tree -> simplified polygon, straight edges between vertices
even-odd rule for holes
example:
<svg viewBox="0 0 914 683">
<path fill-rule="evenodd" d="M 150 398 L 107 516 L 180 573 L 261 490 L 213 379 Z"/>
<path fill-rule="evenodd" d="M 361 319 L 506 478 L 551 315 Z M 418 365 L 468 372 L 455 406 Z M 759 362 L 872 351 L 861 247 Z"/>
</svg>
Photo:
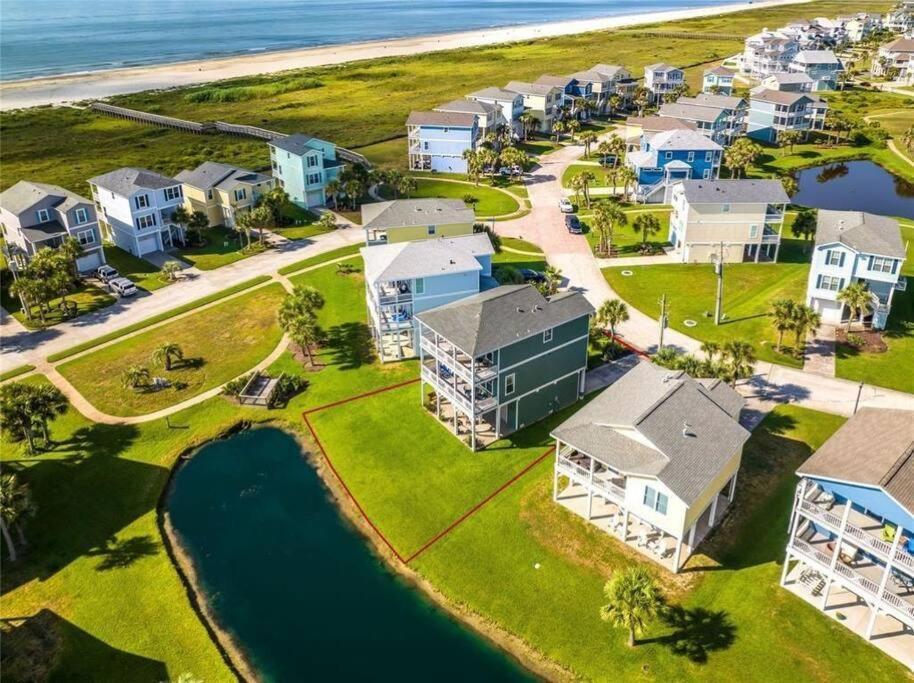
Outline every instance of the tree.
<svg viewBox="0 0 914 683">
<path fill-rule="evenodd" d="M 31 499 L 29 488 L 25 483 L 20 482 L 16 473 L 6 472 L 0 474 L 0 529 L 7 547 L 9 560 L 15 562 L 17 558 L 16 548 L 10 530 L 16 528 L 20 544 L 27 544 L 22 526 L 24 518 L 28 516 L 34 516 L 36 508 Z"/>
<path fill-rule="evenodd" d="M 795 334 L 795 347 L 797 355 L 802 355 L 804 347 L 803 342 L 807 333 L 810 329 L 815 330 L 821 325 L 821 315 L 809 306 L 804 304 L 799 304 L 794 307 L 792 317 L 792 328 Z"/>
<path fill-rule="evenodd" d="M 191 215 L 189 211 L 182 205 L 175 208 L 172 214 L 171 221 L 182 229 L 183 232 L 187 230 Z"/>
<path fill-rule="evenodd" d="M 781 182 L 784 190 L 788 197 L 791 197 L 797 193 L 798 189 L 798 183 L 795 177 L 791 175 L 783 175 L 781 178 Z"/>
<path fill-rule="evenodd" d="M 609 140 L 601 140 L 597 145 L 596 151 L 599 158 L 600 165 L 605 168 L 607 162 L 607 158 L 611 155 L 611 150 Z"/>
<path fill-rule="evenodd" d="M 731 171 L 733 178 L 744 177 L 747 168 L 753 164 L 762 152 L 762 147 L 747 137 L 744 136 L 736 139 L 730 147 L 724 152 L 724 161 L 726 165 Z"/>
<path fill-rule="evenodd" d="M 571 142 L 574 142 L 576 132 L 580 129 L 581 125 L 580 121 L 576 119 L 569 119 L 565 124 L 566 129 L 570 135 Z"/>
<path fill-rule="evenodd" d="M 77 261 L 84 253 L 84 249 L 74 237 L 66 237 L 56 250 L 60 256 L 70 263 L 72 278 L 75 281 L 79 279 L 79 273 Z"/>
<path fill-rule="evenodd" d="M 607 101 L 608 107 L 608 118 L 612 119 L 615 111 L 618 110 L 622 102 L 622 98 L 618 94 L 614 94 L 609 97 Z"/>
<path fill-rule="evenodd" d="M 310 365 L 314 365 L 312 346 L 318 343 L 323 335 L 317 321 L 317 311 L 324 306 L 325 300 L 318 290 L 311 286 L 298 285 L 284 298 L 279 311 L 279 321 L 282 328 L 308 357 Z"/>
<path fill-rule="evenodd" d="M 148 369 L 142 366 L 136 365 L 132 365 L 123 370 L 121 379 L 124 386 L 135 390 L 142 386 L 148 385 L 151 375 Z"/>
<path fill-rule="evenodd" d="M 846 330 L 850 331 L 851 320 L 857 315 L 859 324 L 863 325 L 864 317 L 871 303 L 871 294 L 864 281 L 856 281 L 849 284 L 840 291 L 837 296 L 837 300 L 846 305 L 849 309 L 849 316 Z"/>
<path fill-rule="evenodd" d="M 627 216 L 620 205 L 614 199 L 597 206 L 592 219 L 593 225 L 599 236 L 597 248 L 598 254 L 611 255 L 613 235 L 617 227 L 627 224 Z"/>
<path fill-rule="evenodd" d="M 417 190 L 418 186 L 417 180 L 414 177 L 406 175 L 401 175 L 396 181 L 396 191 L 404 195 L 408 198 Z"/>
<path fill-rule="evenodd" d="M 628 646 L 634 648 L 636 635 L 642 631 L 649 621 L 657 617 L 663 606 L 663 599 L 659 586 L 651 574 L 643 566 L 634 566 L 614 573 L 612 577 L 604 586 L 604 594 L 609 602 L 600 608 L 600 618 L 628 631 Z"/>
<path fill-rule="evenodd" d="M 779 132 L 777 140 L 778 145 L 781 147 L 788 147 L 791 154 L 794 152 L 794 146 L 802 141 L 802 135 L 799 131 L 791 130 Z"/>
<path fill-rule="evenodd" d="M 160 273 L 160 277 L 166 281 L 173 281 L 177 279 L 177 275 L 182 269 L 181 265 L 176 261 L 167 261 L 162 266 Z"/>
<path fill-rule="evenodd" d="M 282 186 L 277 185 L 261 196 L 261 204 L 268 207 L 272 216 L 274 226 L 281 226 L 283 221 L 283 211 L 289 200 L 289 196 Z M 330 184 L 336 181 L 330 181 L 327 185 L 326 191 L 330 192 Z"/>
<path fill-rule="evenodd" d="M 518 117 L 518 121 L 521 122 L 523 138 L 525 142 L 528 140 L 529 135 L 538 125 L 538 120 L 530 111 L 526 111 Z"/>
<path fill-rule="evenodd" d="M 755 360 L 754 350 L 751 344 L 743 341 L 735 340 L 731 340 L 724 344 L 722 351 L 723 361 L 726 372 L 732 386 L 735 386 L 738 379 L 743 379 L 751 376 L 752 371 Z"/>
<path fill-rule="evenodd" d="M 638 112 L 638 116 L 642 117 L 646 108 L 651 103 L 651 92 L 643 86 L 639 86 L 635 91 L 633 97 L 633 103 L 636 107 Z"/>
<path fill-rule="evenodd" d="M 272 212 L 268 206 L 264 205 L 253 208 L 239 216 L 236 220 L 236 225 L 243 223 L 243 229 L 247 237 L 249 247 L 251 246 L 250 237 L 250 232 L 256 230 L 258 233 L 259 244 L 263 244 L 265 230 L 273 225 Z"/>
<path fill-rule="evenodd" d="M 341 190 L 341 185 L 338 179 L 333 179 L 328 181 L 325 187 L 325 191 L 328 197 L 332 200 L 334 209 L 338 209 L 338 201 Z"/>
<path fill-rule="evenodd" d="M 510 168 L 513 177 L 516 173 L 515 169 L 523 170 L 529 163 L 529 158 L 527 154 L 521 150 L 512 146 L 508 146 L 503 149 L 499 156 L 501 164 Z"/>
<path fill-rule="evenodd" d="M 637 187 L 638 177 L 637 173 L 628 165 L 618 168 L 618 181 L 623 187 L 623 193 L 626 197 Z"/>
<path fill-rule="evenodd" d="M 9 434 L 19 438 L 26 438 L 29 453 L 35 453 L 33 409 L 36 386 L 19 382 L 12 382 L 0 386 L 0 423 Z"/>
<path fill-rule="evenodd" d="M 716 356 L 721 350 L 720 344 L 713 341 L 706 341 L 701 343 L 700 349 L 706 356 L 706 362 L 710 367 L 714 364 Z"/>
<path fill-rule="evenodd" d="M 585 156 L 590 156 L 591 150 L 592 145 L 598 140 L 598 136 L 593 131 L 589 131 L 583 134 L 582 134 L 580 139 L 584 147 L 585 152 Z"/>
<path fill-rule="evenodd" d="M 327 231 L 331 231 L 337 229 L 338 227 L 336 220 L 336 216 L 330 211 L 324 211 L 321 215 L 317 222 L 317 226 L 322 230 Z"/>
<path fill-rule="evenodd" d="M 809 240 L 813 238 L 815 234 L 817 221 L 815 212 L 808 209 L 804 209 L 799 211 L 791 227 L 792 234 L 796 237 L 801 237 L 805 240 Z"/>
<path fill-rule="evenodd" d="M 467 179 L 473 181 L 477 187 L 479 184 L 479 180 L 482 170 L 481 158 L 478 150 L 470 149 L 465 149 L 462 154 L 463 159 L 466 161 L 467 175 Z"/>
<path fill-rule="evenodd" d="M 616 327 L 630 318 L 627 304 L 619 299 L 609 299 L 604 302 L 597 311 L 596 316 L 596 323 L 602 327 L 609 327 L 610 333 L 612 339 L 616 339 Z"/>
<path fill-rule="evenodd" d="M 648 241 L 651 237 L 659 233 L 661 229 L 661 225 L 659 219 L 654 215 L 650 213 L 641 213 L 635 220 L 633 224 L 634 232 L 642 234 L 642 250 L 646 249 Z"/>
<path fill-rule="evenodd" d="M 191 213 L 187 222 L 186 227 L 187 232 L 192 236 L 198 244 L 202 244 L 203 240 L 203 232 L 207 230 L 210 226 L 209 220 L 207 216 L 204 212 L 198 210 Z"/>
<path fill-rule="evenodd" d="M 902 144 L 908 149 L 912 149 L 912 145 L 914 145 L 914 126 L 909 126 L 902 135 L 901 140 Z"/>
<path fill-rule="evenodd" d="M 184 357 L 184 351 L 178 343 L 169 341 L 162 344 L 156 348 L 152 355 L 152 362 L 157 365 L 162 365 L 166 371 L 171 371 L 173 360 L 182 360 Z"/>
<path fill-rule="evenodd" d="M 587 208 L 589 209 L 591 205 L 591 201 L 589 191 L 591 186 L 596 180 L 596 176 L 591 171 L 583 171 L 579 173 L 572 179 L 573 183 L 572 186 L 574 190 L 579 188 L 583 195 Z"/>
<path fill-rule="evenodd" d="M 563 121 L 555 121 L 552 125 L 552 132 L 555 137 L 555 142 L 558 143 L 561 137 L 562 133 L 564 133 L 566 129 L 565 125 Z"/>
<path fill-rule="evenodd" d="M 41 429 L 46 448 L 52 444 L 49 423 L 56 417 L 62 415 L 67 411 L 69 404 L 67 398 L 57 387 L 50 385 L 44 385 L 35 388 L 31 409 L 33 422 L 38 424 Z"/>
<path fill-rule="evenodd" d="M 795 302 L 790 299 L 778 299 L 773 302 L 771 310 L 769 314 L 772 319 L 772 323 L 777 333 L 776 352 L 780 354 L 782 346 L 784 334 L 793 328 Z"/>
</svg>

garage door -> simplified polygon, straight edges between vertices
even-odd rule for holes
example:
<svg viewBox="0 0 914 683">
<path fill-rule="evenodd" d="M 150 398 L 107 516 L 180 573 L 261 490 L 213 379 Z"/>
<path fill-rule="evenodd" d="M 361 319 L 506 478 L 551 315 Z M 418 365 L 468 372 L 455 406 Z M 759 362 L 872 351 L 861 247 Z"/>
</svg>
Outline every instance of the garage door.
<svg viewBox="0 0 914 683">
<path fill-rule="evenodd" d="M 139 257 L 147 253 L 158 250 L 158 246 L 157 235 L 151 235 L 140 238 L 138 246 L 139 250 Z"/>
<path fill-rule="evenodd" d="M 78 259 L 77 260 L 77 267 L 80 272 L 86 272 L 93 271 L 103 264 L 99 250 L 96 250 Z"/>
</svg>

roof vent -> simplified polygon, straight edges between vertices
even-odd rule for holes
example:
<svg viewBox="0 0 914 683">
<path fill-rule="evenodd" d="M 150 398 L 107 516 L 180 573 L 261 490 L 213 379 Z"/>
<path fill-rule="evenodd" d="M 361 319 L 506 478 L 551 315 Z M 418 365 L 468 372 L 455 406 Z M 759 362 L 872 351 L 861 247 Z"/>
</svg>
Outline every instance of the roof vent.
<svg viewBox="0 0 914 683">
<path fill-rule="evenodd" d="M 682 433 L 684 437 L 695 437 L 696 435 L 692 430 L 691 425 L 687 422 L 683 422 Z"/>
<path fill-rule="evenodd" d="M 663 376 L 661 381 L 665 384 L 666 383 L 673 380 L 676 376 L 671 373 L 668 373 Z"/>
<path fill-rule="evenodd" d="M 534 304 L 532 308 L 532 309 L 534 312 L 543 310 L 542 309 L 542 307 L 538 304 Z"/>
<path fill-rule="evenodd" d="M 517 307 L 516 308 L 516 312 L 518 313 L 522 313 L 525 311 L 519 306 Z"/>
<path fill-rule="evenodd" d="M 454 263 L 456 262 L 452 259 L 450 259 L 449 263 L 452 265 L 456 264 Z"/>
</svg>

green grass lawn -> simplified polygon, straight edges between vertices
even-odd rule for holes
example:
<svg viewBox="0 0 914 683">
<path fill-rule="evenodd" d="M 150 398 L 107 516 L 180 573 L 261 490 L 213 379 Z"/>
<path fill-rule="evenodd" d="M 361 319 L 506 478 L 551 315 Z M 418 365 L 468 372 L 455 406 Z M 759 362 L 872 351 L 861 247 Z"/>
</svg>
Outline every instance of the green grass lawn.
<svg viewBox="0 0 914 683">
<path fill-rule="evenodd" d="M 541 248 L 537 245 L 523 239 L 506 237 L 501 237 L 501 241 L 502 247 L 533 253 L 541 254 L 542 252 Z"/>
<path fill-rule="evenodd" d="M 286 292 L 280 284 L 272 284 L 140 334 L 61 365 L 58 369 L 95 407 L 109 414 L 123 416 L 144 414 L 176 404 L 242 374 L 270 353 L 280 341 L 281 335 L 275 313 Z M 122 386 L 122 372 L 133 364 L 147 367 L 153 376 L 164 376 L 175 385 L 158 391 L 136 390 Z M 151 356 L 155 349 L 165 342 L 177 342 L 182 348 L 187 359 L 168 372 L 152 364 Z"/>
<path fill-rule="evenodd" d="M 716 278 L 711 264 L 688 264 L 637 266 L 625 268 L 606 268 L 603 272 L 610 285 L 622 299 L 653 318 L 659 317 L 657 300 L 666 293 L 669 309 L 669 323 L 672 328 L 702 341 L 709 340 L 722 343 L 734 339 L 747 341 L 753 345 L 758 358 L 800 368 L 802 361 L 787 353 L 775 353 L 776 335 L 767 314 L 773 301 L 780 298 L 790 298 L 796 301 L 804 301 L 809 265 L 801 261 L 802 249 L 794 244 L 795 240 L 783 240 L 781 251 L 781 261 L 776 264 L 732 264 L 725 267 L 723 311 L 728 318 L 718 327 L 713 321 Z M 688 319 L 696 321 L 696 327 L 686 327 L 683 322 Z M 789 335 L 785 340 L 787 345 L 793 344 Z M 623 271 L 633 272 L 631 276 L 622 276 Z M 708 311 L 713 317 L 705 317 Z"/>
<path fill-rule="evenodd" d="M 251 234 L 252 248 L 249 252 L 245 250 L 245 243 L 241 235 L 232 229 L 222 226 L 218 226 L 207 229 L 204 234 L 206 241 L 203 246 L 190 246 L 179 249 L 176 254 L 183 260 L 202 270 L 212 270 L 238 261 L 260 252 L 257 249 L 258 234 Z"/>
<path fill-rule="evenodd" d="M 103 247 L 107 264 L 117 269 L 121 275 L 130 279 L 137 286 L 150 292 L 166 286 L 171 283 L 159 278 L 160 269 L 145 259 L 139 258 L 116 246 L 110 245 Z"/>
<path fill-rule="evenodd" d="M 561 147 L 561 145 L 557 143 L 551 138 L 531 138 L 526 141 L 522 141 L 517 144 L 518 148 L 525 152 L 531 157 L 535 157 L 552 152 Z"/>
<path fill-rule="evenodd" d="M 660 221 L 660 231 L 647 242 L 657 251 L 668 244 L 666 237 L 669 233 L 669 222 L 671 209 L 664 209 L 648 211 L 635 209 L 627 212 L 628 224 L 617 230 L 614 235 L 613 244 L 619 256 L 629 256 L 638 255 L 642 242 L 642 235 L 634 231 L 633 224 L 639 215 L 646 213 L 653 215 Z M 585 213 L 580 215 L 585 227 L 585 236 L 593 251 L 595 251 L 599 241 L 599 236 L 590 226 L 592 214 Z"/>
<path fill-rule="evenodd" d="M 319 214 L 300 207 L 288 201 L 283 208 L 282 214 L 290 224 L 286 226 L 273 228 L 273 232 L 291 240 L 307 239 L 328 231 L 316 225 Z"/>
<path fill-rule="evenodd" d="M 5 269 L 0 272 L 0 300 L 3 308 L 28 329 L 40 329 L 53 326 L 66 319 L 60 306 L 63 300 L 59 297 L 51 300 L 49 304 L 50 310 L 46 312 L 44 323 L 40 318 L 37 307 L 32 307 L 33 316 L 30 320 L 22 309 L 19 298 L 11 294 L 9 289 L 13 281 L 13 277 L 10 271 Z M 66 295 L 68 300 L 77 304 L 77 312 L 75 317 L 89 313 L 109 306 L 117 301 L 116 297 L 96 286 L 82 281 L 74 291 Z"/>
<path fill-rule="evenodd" d="M 562 177 L 562 186 L 566 188 L 570 188 L 572 178 L 583 172 L 590 172 L 595 176 L 596 180 L 590 187 L 601 188 L 610 187 L 610 182 L 607 173 L 610 168 L 604 168 L 598 165 L 582 164 L 571 164 L 564 171 Z"/>
<path fill-rule="evenodd" d="M 418 189 L 411 194 L 411 198 L 431 198 L 462 199 L 468 195 L 475 197 L 480 201 L 473 207 L 477 216 L 500 216 L 512 213 L 519 209 L 519 203 L 515 198 L 505 192 L 482 185 L 476 186 L 472 183 L 443 181 L 423 178 L 417 178 Z M 394 193 L 388 186 L 381 186 L 381 195 L 387 199 L 394 199 Z"/>
</svg>

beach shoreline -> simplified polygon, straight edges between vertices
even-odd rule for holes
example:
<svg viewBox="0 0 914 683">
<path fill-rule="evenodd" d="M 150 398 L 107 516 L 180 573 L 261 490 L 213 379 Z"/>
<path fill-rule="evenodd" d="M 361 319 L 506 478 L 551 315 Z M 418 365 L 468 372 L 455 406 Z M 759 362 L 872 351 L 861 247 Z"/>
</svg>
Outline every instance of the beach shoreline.
<svg viewBox="0 0 914 683">
<path fill-rule="evenodd" d="M 138 92 L 190 86 L 228 79 L 269 74 L 302 68 L 326 66 L 385 57 L 404 56 L 464 48 L 486 46 L 589 32 L 623 28 L 809 2 L 809 0 L 747 0 L 724 5 L 640 13 L 441 34 L 236 55 L 208 59 L 77 73 L 4 82 L 0 84 L 0 110 L 5 111 L 47 105 L 58 105 Z"/>
</svg>

